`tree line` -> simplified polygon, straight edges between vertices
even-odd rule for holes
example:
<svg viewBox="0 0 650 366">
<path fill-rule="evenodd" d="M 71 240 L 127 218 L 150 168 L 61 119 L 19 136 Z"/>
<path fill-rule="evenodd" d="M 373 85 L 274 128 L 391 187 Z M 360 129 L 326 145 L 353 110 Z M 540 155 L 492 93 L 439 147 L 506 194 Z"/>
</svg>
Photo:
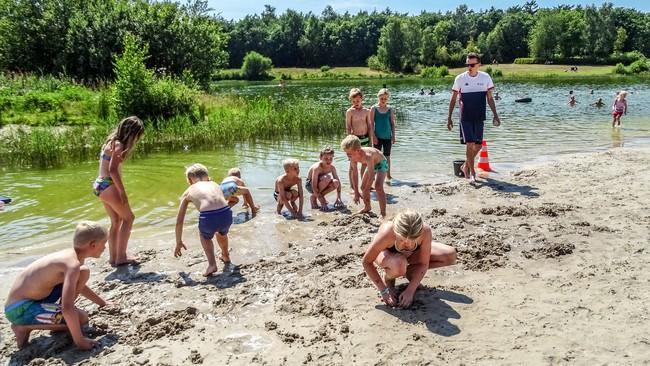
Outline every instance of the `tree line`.
<svg viewBox="0 0 650 366">
<path fill-rule="evenodd" d="M 535 1 L 504 9 L 471 10 L 464 4 L 450 12 L 422 12 L 414 16 L 389 10 L 339 14 L 329 5 L 319 14 L 288 10 L 281 14 L 267 4 L 259 14 L 248 15 L 238 20 L 226 20 L 220 17 L 217 9 L 210 9 L 205 1 L 191 0 L 184 4 L 146 0 L 0 0 L 0 68 L 5 70 L 64 74 L 82 79 L 109 79 L 114 77 L 114 58 L 123 51 L 125 36 L 131 35 L 148 50 L 147 66 L 161 72 L 179 76 L 184 73 L 205 84 L 220 68 L 240 68 L 246 55 L 253 51 L 269 57 L 276 67 L 363 66 L 409 73 L 431 65 L 460 65 L 467 52 L 478 52 L 488 61 L 517 62 L 627 63 L 650 53 L 650 14 L 606 3 L 600 6 L 561 6 L 553 8 L 539 8 Z"/>
</svg>

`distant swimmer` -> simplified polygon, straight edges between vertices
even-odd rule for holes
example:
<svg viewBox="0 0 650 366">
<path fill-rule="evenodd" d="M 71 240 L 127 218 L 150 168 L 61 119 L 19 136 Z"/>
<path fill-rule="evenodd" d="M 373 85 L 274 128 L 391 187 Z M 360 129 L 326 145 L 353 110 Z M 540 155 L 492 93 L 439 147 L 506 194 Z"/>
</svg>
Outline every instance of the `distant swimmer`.
<svg viewBox="0 0 650 366">
<path fill-rule="evenodd" d="M 576 99 L 574 95 L 571 95 L 568 103 L 570 105 L 568 106 L 574 107 L 577 103 Z"/>
<path fill-rule="evenodd" d="M 432 87 L 428 93 L 428 95 L 435 95 L 435 92 Z"/>
<path fill-rule="evenodd" d="M 425 95 L 426 94 L 424 89 L 422 87 L 419 94 L 421 95 Z"/>
<path fill-rule="evenodd" d="M 501 97 L 499 96 L 499 92 L 495 92 L 494 99 L 497 100 L 501 100 Z"/>
<path fill-rule="evenodd" d="M 591 106 L 599 108 L 602 108 L 605 104 L 602 100 L 602 98 L 598 98 L 598 100 L 590 105 Z"/>
</svg>

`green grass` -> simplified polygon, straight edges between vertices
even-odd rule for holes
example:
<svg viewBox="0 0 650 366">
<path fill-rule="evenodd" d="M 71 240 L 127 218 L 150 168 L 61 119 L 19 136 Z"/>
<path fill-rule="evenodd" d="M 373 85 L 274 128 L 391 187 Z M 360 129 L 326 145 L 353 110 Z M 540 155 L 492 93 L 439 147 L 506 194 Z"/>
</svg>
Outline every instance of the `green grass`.
<svg viewBox="0 0 650 366">
<path fill-rule="evenodd" d="M 179 116 L 163 120 L 145 121 L 147 125 L 145 136 L 138 148 L 140 154 L 160 149 L 179 150 L 186 146 L 199 147 L 244 140 L 271 139 L 289 136 L 308 136 L 333 135 L 339 133 L 343 117 L 340 109 L 300 97 L 296 99 L 260 97 L 251 99 L 234 96 L 214 96 L 203 94 L 200 99 L 199 115 Z M 0 166 L 34 167 L 43 168 L 63 165 L 69 162 L 86 160 L 95 158 L 105 138 L 117 122 L 117 118 L 100 119 L 97 115 L 102 99 L 101 92 L 87 90 L 89 98 L 82 100 L 96 103 L 90 108 L 82 110 L 81 116 L 85 126 L 62 121 L 56 126 L 40 121 L 41 112 L 35 112 L 30 115 L 33 119 L 24 119 L 31 124 L 10 125 L 0 129 Z"/>
</svg>

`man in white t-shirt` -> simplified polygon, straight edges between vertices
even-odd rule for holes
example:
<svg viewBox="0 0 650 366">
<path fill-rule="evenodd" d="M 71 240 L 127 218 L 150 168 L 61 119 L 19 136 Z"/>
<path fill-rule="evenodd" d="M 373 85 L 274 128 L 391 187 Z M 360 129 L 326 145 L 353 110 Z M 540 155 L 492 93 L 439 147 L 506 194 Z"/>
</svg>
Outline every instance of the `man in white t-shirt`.
<svg viewBox="0 0 650 366">
<path fill-rule="evenodd" d="M 480 61 L 476 53 L 468 53 L 466 60 L 467 71 L 456 76 L 452 90 L 452 94 L 449 106 L 447 127 L 450 131 L 453 126 L 452 115 L 459 93 L 460 117 L 460 143 L 466 145 L 466 161 L 463 167 L 463 174 L 473 182 L 476 178 L 476 173 L 474 164 L 475 158 L 481 148 L 483 137 L 484 122 L 486 118 L 486 100 L 490 107 L 493 115 L 493 126 L 500 126 L 500 121 L 492 93 L 494 85 L 489 74 L 479 71 Z"/>
</svg>

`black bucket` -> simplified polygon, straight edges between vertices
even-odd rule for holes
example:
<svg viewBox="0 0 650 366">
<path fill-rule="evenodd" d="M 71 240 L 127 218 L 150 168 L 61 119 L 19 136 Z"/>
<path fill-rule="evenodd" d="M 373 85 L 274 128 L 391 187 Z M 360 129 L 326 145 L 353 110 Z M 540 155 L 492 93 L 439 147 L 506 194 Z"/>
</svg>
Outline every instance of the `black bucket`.
<svg viewBox="0 0 650 366">
<path fill-rule="evenodd" d="M 460 177 L 464 177 L 464 174 L 462 170 L 462 166 L 465 162 L 465 160 L 455 160 L 454 162 L 453 160 L 454 174 L 455 176 Z"/>
</svg>

